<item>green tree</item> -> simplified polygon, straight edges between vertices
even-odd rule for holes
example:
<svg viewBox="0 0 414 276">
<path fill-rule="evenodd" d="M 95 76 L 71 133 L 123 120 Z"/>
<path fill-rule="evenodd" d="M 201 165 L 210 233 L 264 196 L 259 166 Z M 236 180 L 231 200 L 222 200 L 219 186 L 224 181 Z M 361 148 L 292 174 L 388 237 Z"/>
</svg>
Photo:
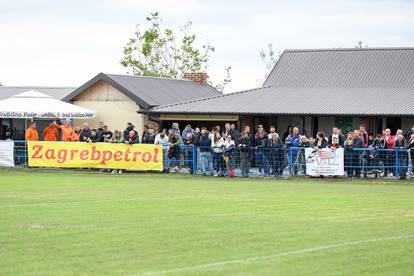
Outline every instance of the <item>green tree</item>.
<svg viewBox="0 0 414 276">
<path fill-rule="evenodd" d="M 158 12 L 155 12 L 146 17 L 146 21 L 150 26 L 143 30 L 138 24 L 137 29 L 124 47 L 123 52 L 123 57 L 120 62 L 124 67 L 130 70 L 132 74 L 139 76 L 150 76 L 170 78 L 182 78 L 184 73 L 195 72 L 207 72 L 208 66 L 211 56 L 215 49 L 209 42 L 198 47 L 195 45 L 196 41 L 196 35 L 190 32 L 192 23 L 188 22 L 179 28 L 178 36 L 172 29 L 162 27 L 162 22 Z M 210 83 L 220 91 L 223 91 L 227 84 L 231 83 L 231 68 L 229 65 L 225 70 L 226 75 L 220 83 L 214 84 Z"/>
</svg>

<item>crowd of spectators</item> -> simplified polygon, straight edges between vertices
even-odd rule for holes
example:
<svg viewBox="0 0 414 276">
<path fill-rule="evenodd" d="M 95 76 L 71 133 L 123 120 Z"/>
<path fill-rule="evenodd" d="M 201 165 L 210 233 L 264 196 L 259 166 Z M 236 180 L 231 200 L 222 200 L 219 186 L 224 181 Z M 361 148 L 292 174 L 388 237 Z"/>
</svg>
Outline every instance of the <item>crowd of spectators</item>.
<svg viewBox="0 0 414 276">
<path fill-rule="evenodd" d="M 363 174 L 367 174 L 368 169 L 376 173 L 381 164 L 384 169 L 383 176 L 392 175 L 397 175 L 402 179 L 406 178 L 407 173 L 413 174 L 413 165 L 408 172 L 409 163 L 414 164 L 414 126 L 405 132 L 400 129 L 393 135 L 388 127 L 380 133 L 375 135 L 367 133 L 365 126 L 361 125 L 359 129 L 343 134 L 341 129 L 334 127 L 329 135 L 319 131 L 315 137 L 309 137 L 300 134 L 299 128 L 289 126 L 280 138 L 274 126 L 270 126 L 268 133 L 260 124 L 256 132 L 252 132 L 250 126 L 245 126 L 240 133 L 235 124 L 226 123 L 223 128 L 218 125 L 209 130 L 204 127 L 193 129 L 191 125 L 186 125 L 182 132 L 178 123 L 173 123 L 169 130 L 165 129 L 159 133 L 146 125 L 140 137 L 133 124 L 128 123 L 125 130 L 110 131 L 107 125 L 100 121 L 97 128 L 91 129 L 88 124 L 84 123 L 82 128 L 78 126 L 72 127 L 70 121 L 64 121 L 63 125 L 53 121 L 43 131 L 43 141 L 101 142 L 133 144 L 158 144 L 163 146 L 164 162 L 164 172 L 178 171 L 180 167 L 185 166 L 192 174 L 194 167 L 194 159 L 198 160 L 196 169 L 201 171 L 202 175 L 228 176 L 233 178 L 235 167 L 239 168 L 243 177 L 249 176 L 251 165 L 256 166 L 258 174 L 266 177 L 282 175 L 285 168 L 289 165 L 292 174 L 304 173 L 306 168 L 304 149 L 309 148 L 319 149 L 328 148 L 333 149 L 344 148 L 344 165 L 348 178 L 359 177 Z M 26 131 L 26 140 L 39 140 L 36 122 L 32 122 L 30 126 Z"/>
</svg>

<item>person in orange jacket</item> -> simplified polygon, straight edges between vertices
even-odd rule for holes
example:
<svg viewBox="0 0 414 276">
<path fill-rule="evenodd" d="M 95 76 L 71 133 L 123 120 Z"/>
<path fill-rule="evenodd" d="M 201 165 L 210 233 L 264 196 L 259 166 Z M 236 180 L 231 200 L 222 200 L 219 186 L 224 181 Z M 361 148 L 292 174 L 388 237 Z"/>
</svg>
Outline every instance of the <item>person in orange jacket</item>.
<svg viewBox="0 0 414 276">
<path fill-rule="evenodd" d="M 62 141 L 71 141 L 73 134 L 73 130 L 72 128 L 69 120 L 65 120 L 64 125 L 58 125 L 55 120 L 54 123 L 54 125 L 61 130 L 62 134 Z"/>
<path fill-rule="evenodd" d="M 48 126 L 43 131 L 43 140 L 46 141 L 58 141 L 58 137 L 59 135 L 58 130 L 55 125 L 54 122 L 50 122 Z"/>
<path fill-rule="evenodd" d="M 37 141 L 39 140 L 39 136 L 38 134 L 36 122 L 31 122 L 30 126 L 26 131 L 25 136 L 25 140 L 28 141 Z"/>
<path fill-rule="evenodd" d="M 74 130 L 70 141 L 75 142 L 79 142 L 79 138 L 81 130 L 82 129 L 78 126 L 75 126 L 75 129 Z"/>
</svg>

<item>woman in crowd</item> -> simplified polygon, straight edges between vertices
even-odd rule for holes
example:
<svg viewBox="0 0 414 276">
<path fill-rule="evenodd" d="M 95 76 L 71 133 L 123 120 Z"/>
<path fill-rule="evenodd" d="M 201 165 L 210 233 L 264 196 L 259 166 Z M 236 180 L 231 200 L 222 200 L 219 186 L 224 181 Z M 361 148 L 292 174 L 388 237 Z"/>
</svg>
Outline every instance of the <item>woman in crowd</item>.
<svg viewBox="0 0 414 276">
<path fill-rule="evenodd" d="M 348 179 L 352 179 L 353 167 L 352 168 L 353 156 L 353 139 L 354 141 L 353 133 L 351 132 L 349 132 L 345 141 L 344 146 L 344 162 L 345 168 L 347 175 Z"/>
<path fill-rule="evenodd" d="M 227 135 L 224 144 L 225 147 L 224 148 L 223 156 L 226 166 L 226 171 L 228 176 L 230 177 L 234 177 L 234 169 L 235 159 L 234 155 L 235 147 L 235 143 L 232 139 L 232 137 L 231 135 Z"/>
<path fill-rule="evenodd" d="M 266 147 L 268 139 L 268 136 L 264 129 L 262 125 L 260 125 L 259 124 L 257 133 L 255 135 L 256 154 L 255 156 L 256 160 L 256 164 L 258 168 L 259 174 L 260 176 L 263 173 L 265 177 L 269 176 L 270 165 L 268 159 L 267 160 Z"/>
<path fill-rule="evenodd" d="M 240 170 L 241 168 L 242 177 L 247 177 L 249 176 L 250 164 L 250 159 L 249 155 L 250 155 L 251 142 L 248 136 L 248 133 L 244 131 L 239 139 L 238 138 L 237 145 L 238 150 L 239 148 L 240 162 Z"/>
<path fill-rule="evenodd" d="M 269 158 L 271 166 L 272 171 L 272 175 L 276 177 L 281 176 L 283 172 L 284 150 L 284 144 L 280 138 L 279 137 L 278 133 L 274 132 L 268 141 L 267 145 L 269 152 Z"/>
<path fill-rule="evenodd" d="M 343 147 L 339 144 L 339 140 L 338 137 L 334 137 L 332 140 L 332 142 L 329 146 L 330 149 L 333 150 Z"/>
<path fill-rule="evenodd" d="M 411 174 L 413 174 L 414 176 L 414 133 L 411 133 L 410 136 L 407 147 L 409 151 L 411 163 Z M 414 127 L 413 128 L 414 130 Z"/>
<path fill-rule="evenodd" d="M 320 131 L 317 133 L 317 137 L 314 143 L 314 147 L 318 149 L 326 148 L 328 144 L 326 138 L 325 140 L 325 136 L 324 132 Z"/>
<path fill-rule="evenodd" d="M 219 131 L 216 131 L 214 135 L 212 140 L 213 158 L 213 165 L 215 172 L 215 176 L 223 176 L 225 175 L 225 171 L 223 155 L 225 145 L 224 144 L 224 140 L 221 136 Z"/>
</svg>

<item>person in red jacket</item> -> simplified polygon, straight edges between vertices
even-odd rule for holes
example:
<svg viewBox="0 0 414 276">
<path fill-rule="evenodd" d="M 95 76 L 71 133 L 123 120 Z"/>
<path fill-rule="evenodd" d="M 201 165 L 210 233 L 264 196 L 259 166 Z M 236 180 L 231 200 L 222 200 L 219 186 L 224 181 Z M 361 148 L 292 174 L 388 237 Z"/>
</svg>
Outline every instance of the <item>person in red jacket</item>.
<svg viewBox="0 0 414 276">
<path fill-rule="evenodd" d="M 395 174 L 394 173 L 394 153 L 392 149 L 393 149 L 395 141 L 394 136 L 391 135 L 391 130 L 387 127 L 384 131 L 384 138 L 386 145 L 385 159 L 384 161 L 385 169 L 384 176 L 385 176 L 389 173 Z"/>
</svg>

